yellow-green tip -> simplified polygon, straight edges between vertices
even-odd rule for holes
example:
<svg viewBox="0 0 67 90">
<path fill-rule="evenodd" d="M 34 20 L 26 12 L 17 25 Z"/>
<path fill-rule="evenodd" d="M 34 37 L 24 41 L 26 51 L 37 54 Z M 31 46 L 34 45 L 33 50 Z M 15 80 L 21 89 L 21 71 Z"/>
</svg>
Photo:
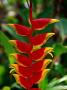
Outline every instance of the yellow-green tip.
<svg viewBox="0 0 67 90">
<path fill-rule="evenodd" d="M 61 20 L 55 19 L 51 19 L 50 23 L 60 22 L 59 21 Z"/>
</svg>

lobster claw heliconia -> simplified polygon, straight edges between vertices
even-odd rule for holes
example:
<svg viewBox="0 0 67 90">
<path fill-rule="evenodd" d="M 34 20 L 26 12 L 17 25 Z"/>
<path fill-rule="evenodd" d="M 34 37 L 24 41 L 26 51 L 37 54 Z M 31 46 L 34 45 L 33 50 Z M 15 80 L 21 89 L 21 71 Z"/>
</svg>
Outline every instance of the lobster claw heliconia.
<svg viewBox="0 0 67 90">
<path fill-rule="evenodd" d="M 13 44 L 18 51 L 18 53 L 14 53 L 10 54 L 13 55 L 16 59 L 16 64 L 13 64 L 10 66 L 12 69 L 15 68 L 16 73 L 13 73 L 13 75 L 15 78 L 18 84 L 25 88 L 25 89 L 32 90 L 41 90 L 38 88 L 32 88 L 33 85 L 36 84 L 40 83 L 45 77 L 49 70 L 48 68 L 47 70 L 47 67 L 50 63 L 52 60 L 48 59 L 44 59 L 47 54 L 51 54 L 51 53 L 53 50 L 53 48 L 49 47 L 42 48 L 42 45 L 44 45 L 50 37 L 54 35 L 54 33 L 48 33 L 38 34 L 33 36 L 32 34 L 34 31 L 35 30 L 43 30 L 41 29 L 46 28 L 47 25 L 55 22 L 57 22 L 60 20 L 48 18 L 32 19 L 32 4 L 31 0 L 30 1 L 30 14 L 29 21 L 31 25 L 31 27 L 27 27 L 23 25 L 15 24 L 8 24 L 11 26 L 15 29 L 15 32 L 21 36 L 25 36 L 28 37 L 29 41 L 28 43 L 26 42 L 22 42 L 18 40 L 10 40 L 11 44 L 12 42 Z"/>
</svg>

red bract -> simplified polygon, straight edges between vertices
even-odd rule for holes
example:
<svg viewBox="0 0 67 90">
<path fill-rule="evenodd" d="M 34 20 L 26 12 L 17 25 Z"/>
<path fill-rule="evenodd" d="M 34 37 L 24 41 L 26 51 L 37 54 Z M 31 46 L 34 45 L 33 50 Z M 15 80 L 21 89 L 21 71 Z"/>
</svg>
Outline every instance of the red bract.
<svg viewBox="0 0 67 90">
<path fill-rule="evenodd" d="M 45 55 L 44 50 L 45 52 L 45 48 L 40 48 L 42 49 L 39 49 L 35 51 L 34 50 L 31 54 L 32 60 L 38 60 L 43 59 L 43 58 Z"/>
<path fill-rule="evenodd" d="M 30 27 L 29 29 L 28 27 L 18 24 L 8 24 L 14 27 L 16 31 L 16 33 L 22 36 L 29 36 L 31 33 Z"/>
<path fill-rule="evenodd" d="M 49 59 L 44 59 L 47 54 L 51 54 L 51 53 L 53 50 L 53 48 L 49 47 L 42 48 L 41 46 L 46 43 L 46 42 L 50 37 L 54 35 L 54 33 L 48 33 L 40 34 L 32 36 L 32 35 L 35 29 L 36 30 L 41 30 L 47 26 L 47 25 L 51 23 L 58 22 L 58 20 L 56 19 L 45 18 L 35 19 L 32 18 L 32 4 L 31 0 L 30 1 L 30 12 L 29 21 L 31 25 L 31 27 L 30 28 L 22 25 L 16 24 L 8 24 L 14 27 L 17 34 L 19 34 L 19 35 L 28 37 L 29 41 L 28 43 L 26 42 L 22 42 L 18 40 L 11 40 L 10 42 L 14 43 L 14 44 L 16 48 L 19 52 L 20 53 L 10 54 L 14 56 L 15 56 L 17 64 L 12 64 L 11 67 L 14 68 L 15 68 L 16 74 L 13 74 L 13 75 L 15 78 L 17 82 L 18 83 L 23 87 L 26 89 L 31 90 L 41 90 L 37 88 L 32 88 L 33 84 L 39 83 L 44 79 L 46 75 L 49 70 L 50 69 L 46 69 L 47 65 L 52 61 Z"/>
<path fill-rule="evenodd" d="M 17 63 L 18 63 L 22 66 L 31 66 L 32 62 L 32 61 L 31 57 L 29 57 L 24 55 L 18 54 L 12 54 L 16 57 Z"/>
<path fill-rule="evenodd" d="M 45 34 L 40 34 L 33 36 L 30 38 L 30 42 L 32 42 L 33 46 L 41 46 L 46 43 L 46 42 L 50 37 L 54 35 L 54 33 L 43 33 Z"/>
<path fill-rule="evenodd" d="M 45 28 L 48 24 L 56 22 L 56 19 L 45 18 L 42 18 L 38 19 L 32 20 L 32 26 L 34 30 L 41 30 Z"/>
<path fill-rule="evenodd" d="M 25 53 L 26 52 L 30 52 L 32 49 L 32 45 L 30 43 L 22 42 L 18 40 L 10 40 L 10 42 L 12 42 L 19 51 Z"/>
</svg>

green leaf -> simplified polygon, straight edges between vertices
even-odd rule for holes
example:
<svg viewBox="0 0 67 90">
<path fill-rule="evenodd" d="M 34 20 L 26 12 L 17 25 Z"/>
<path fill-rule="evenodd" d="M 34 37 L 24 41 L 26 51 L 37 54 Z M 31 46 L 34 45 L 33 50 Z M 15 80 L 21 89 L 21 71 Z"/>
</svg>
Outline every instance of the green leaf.
<svg viewBox="0 0 67 90">
<path fill-rule="evenodd" d="M 59 79 L 54 78 L 48 85 L 48 87 L 54 87 L 54 86 L 59 84 L 65 81 L 67 81 L 67 75 Z"/>
<path fill-rule="evenodd" d="M 60 83 L 64 81 L 67 81 L 67 75 L 66 75 L 60 79 L 59 80 L 58 82 Z"/>
<path fill-rule="evenodd" d="M 41 88 L 41 90 L 45 90 L 47 88 L 48 82 L 47 78 L 46 78 L 39 83 L 39 88 Z"/>
<path fill-rule="evenodd" d="M 15 62 L 14 58 L 10 58 L 10 54 L 11 54 L 16 52 L 15 47 L 14 49 L 11 43 L 10 43 L 8 38 L 4 33 L 0 31 L 0 43 L 4 48 L 7 55 L 9 59 L 9 63 L 11 64 Z"/>
<path fill-rule="evenodd" d="M 64 74 L 65 76 L 65 73 L 64 68 L 62 64 L 58 63 L 59 64 L 55 64 L 55 69 L 57 73 L 63 76 Z"/>
<path fill-rule="evenodd" d="M 56 56 L 60 56 L 62 54 L 67 52 L 67 47 L 66 47 L 59 43 L 57 43 L 53 45 L 54 51 L 54 55 Z"/>
<path fill-rule="evenodd" d="M 49 90 L 67 90 L 67 85 L 59 85 L 57 86 L 56 86 L 50 89 L 46 89 Z"/>
</svg>

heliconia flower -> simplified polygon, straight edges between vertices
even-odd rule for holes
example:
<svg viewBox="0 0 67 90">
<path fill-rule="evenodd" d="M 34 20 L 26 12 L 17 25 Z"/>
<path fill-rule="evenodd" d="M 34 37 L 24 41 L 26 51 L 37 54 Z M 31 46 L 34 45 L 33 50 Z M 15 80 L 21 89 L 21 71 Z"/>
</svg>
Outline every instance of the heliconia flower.
<svg viewBox="0 0 67 90">
<path fill-rule="evenodd" d="M 49 54 L 53 57 L 52 52 L 53 52 L 53 48 L 49 47 L 42 47 L 47 41 L 50 37 L 54 35 L 54 33 L 48 33 L 38 34 L 33 36 L 33 32 L 36 30 L 41 30 L 45 28 L 46 28 L 47 25 L 53 23 L 60 21 L 56 19 L 47 18 L 33 19 L 32 14 L 32 0 L 30 0 L 30 12 L 29 21 L 31 25 L 31 27 L 27 27 L 23 25 L 17 24 L 8 24 L 11 26 L 16 29 L 15 30 L 15 31 L 18 35 L 28 37 L 29 41 L 30 42 L 23 42 L 19 40 L 10 40 L 11 44 L 12 42 L 13 44 L 16 48 L 18 51 L 18 53 L 14 53 L 10 54 L 15 57 L 14 58 L 16 59 L 16 64 L 12 64 L 10 67 L 12 68 L 10 72 L 11 73 L 12 73 L 16 80 L 18 84 L 19 84 L 23 87 L 28 90 L 41 90 L 38 88 L 33 88 L 31 87 L 35 84 L 38 84 L 45 78 L 47 73 L 48 73 L 50 69 L 47 69 L 47 67 L 51 62 L 53 60 L 47 59 L 45 59 L 46 55 Z M 15 73 L 12 71 L 15 70 Z"/>
<path fill-rule="evenodd" d="M 27 27 L 19 24 L 7 24 L 13 27 L 14 28 L 15 28 L 16 33 L 22 36 L 30 36 L 32 32 L 32 31 L 37 30 L 41 30 L 45 28 L 47 25 L 48 27 L 48 24 L 54 23 L 60 21 L 56 19 L 45 18 L 41 18 L 43 19 L 38 19 L 32 20 L 32 24 L 31 22 L 32 26 L 32 28 Z"/>
<path fill-rule="evenodd" d="M 32 20 L 32 24 L 31 22 L 32 26 L 32 28 L 28 27 L 18 24 L 8 24 L 8 25 L 13 27 L 15 29 L 16 33 L 22 36 L 28 36 L 29 37 L 32 33 L 32 31 L 36 30 L 40 30 L 44 29 L 44 27 L 48 26 L 48 24 L 54 23 L 60 21 L 56 19 L 45 18 L 43 19 L 38 19 Z"/>
<path fill-rule="evenodd" d="M 32 26 L 32 29 L 35 30 L 41 30 L 45 28 L 48 24 L 57 22 L 60 21 L 56 19 L 46 18 L 33 19 L 32 12 L 32 1 L 30 0 L 30 10 L 29 21 Z"/>
</svg>

